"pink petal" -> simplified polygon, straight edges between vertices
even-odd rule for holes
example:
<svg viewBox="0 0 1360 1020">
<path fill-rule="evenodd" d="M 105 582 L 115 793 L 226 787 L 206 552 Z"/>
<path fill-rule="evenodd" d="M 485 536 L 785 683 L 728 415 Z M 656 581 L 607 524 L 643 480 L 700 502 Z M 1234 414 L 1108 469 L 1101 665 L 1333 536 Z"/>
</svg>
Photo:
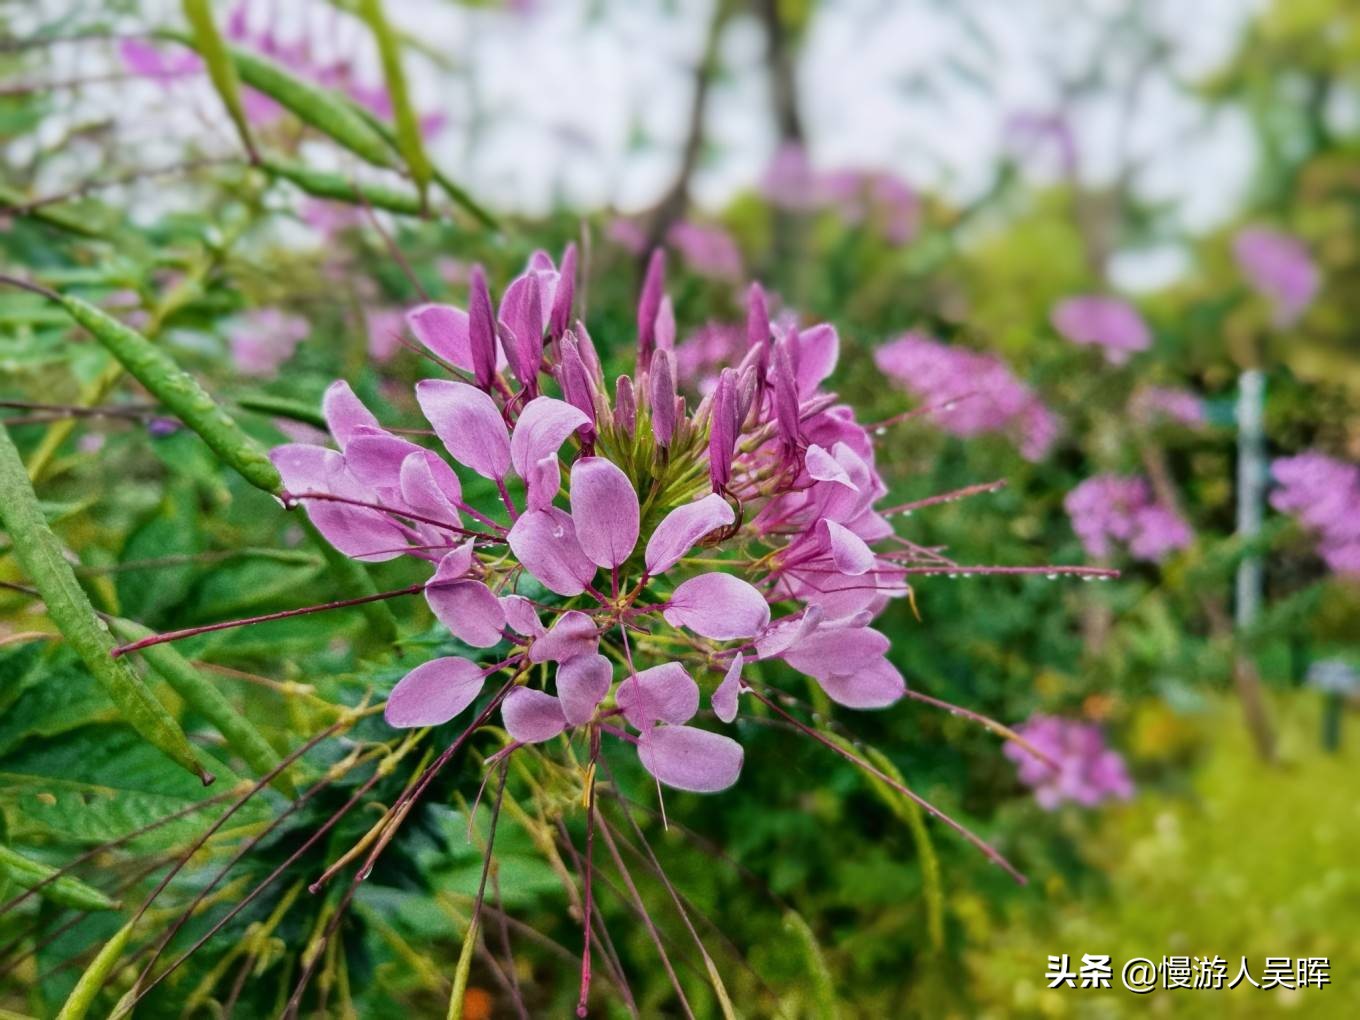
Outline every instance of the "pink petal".
<svg viewBox="0 0 1360 1020">
<path fill-rule="evenodd" d="M 806 451 L 805 466 L 810 476 L 817 481 L 837 483 L 857 492 L 859 488 L 850 477 L 846 470 L 829 452 L 819 445 L 811 444 Z"/>
<path fill-rule="evenodd" d="M 474 553 L 474 541 L 468 540 L 447 553 L 439 560 L 436 570 L 427 585 L 447 584 L 464 579 L 471 567 Z"/>
<path fill-rule="evenodd" d="M 557 285 L 554 291 L 549 318 L 549 329 L 552 336 L 559 337 L 568 329 L 574 295 L 577 260 L 577 251 L 574 243 L 568 243 L 563 253 Z"/>
<path fill-rule="evenodd" d="M 495 320 L 489 292 L 482 267 L 476 264 L 471 271 L 469 283 L 469 347 L 477 386 L 484 390 L 489 390 L 497 369 L 497 352 Z"/>
<path fill-rule="evenodd" d="M 468 384 L 443 380 L 422 380 L 416 384 L 416 397 L 425 416 L 454 459 L 486 478 L 501 479 L 508 473 L 510 462 L 510 446 L 509 435 L 499 409 L 488 394 Z"/>
<path fill-rule="evenodd" d="M 410 310 L 406 316 L 407 323 L 418 340 L 439 358 L 461 369 L 472 372 L 473 366 L 469 328 L 469 317 L 467 312 L 454 306 L 439 304 L 424 304 Z"/>
<path fill-rule="evenodd" d="M 500 321 L 508 328 L 513 337 L 512 349 L 506 352 L 520 382 L 531 390 L 535 388 L 542 355 L 544 306 L 538 273 L 531 271 L 516 278 L 505 291 L 499 312 Z"/>
<path fill-rule="evenodd" d="M 817 677 L 817 682 L 832 700 L 851 708 L 862 709 L 876 709 L 892 705 L 904 695 L 906 685 L 901 673 L 884 657 L 867 666 L 862 666 L 850 672 Z"/>
<path fill-rule="evenodd" d="M 686 726 L 663 726 L 646 731 L 638 745 L 639 759 L 648 772 L 661 782 L 676 789 L 702 793 L 718 792 L 734 785 L 741 771 L 744 755 L 741 745 L 726 736 Z"/>
<path fill-rule="evenodd" d="M 804 612 L 796 615 L 783 617 L 773 623 L 756 641 L 757 656 L 762 659 L 778 656 L 794 644 L 801 641 L 818 628 L 821 624 L 824 612 L 820 604 L 810 604 Z"/>
<path fill-rule="evenodd" d="M 345 462 L 351 473 L 363 484 L 381 489 L 398 489 L 401 469 L 405 459 L 412 454 L 425 454 L 424 448 L 386 432 L 373 433 L 362 430 L 352 436 L 344 450 Z"/>
<path fill-rule="evenodd" d="M 358 427 L 380 428 L 378 420 L 359 399 L 345 380 L 336 380 L 326 389 L 322 402 L 322 411 L 331 435 L 343 451 Z"/>
<path fill-rule="evenodd" d="M 681 664 L 672 662 L 647 669 L 626 678 L 620 683 L 616 695 L 616 701 L 630 725 L 644 731 L 659 721 L 676 724 L 687 722 L 699 711 L 700 689 Z"/>
<path fill-rule="evenodd" d="M 791 646 L 784 654 L 784 659 L 795 669 L 814 677 L 841 675 L 871 666 L 883 657 L 889 646 L 889 640 L 878 631 L 865 627 L 822 627 Z"/>
<path fill-rule="evenodd" d="M 409 456 L 402 462 L 399 478 L 399 488 L 403 503 L 412 511 L 433 521 L 447 522 L 450 527 L 461 526 L 461 519 L 455 503 L 462 499 L 461 486 L 456 475 L 442 459 L 430 451 L 422 450 Z"/>
<path fill-rule="evenodd" d="M 540 510 L 551 507 L 561 485 L 561 472 L 559 459 L 556 453 L 551 453 L 530 466 L 524 476 L 526 491 L 526 505 L 529 510 Z"/>
<path fill-rule="evenodd" d="M 449 583 L 432 583 L 425 588 L 426 600 L 437 617 L 455 636 L 468 645 L 481 648 L 492 647 L 500 642 L 505 624 L 505 615 L 498 599 L 483 582 L 474 580 L 462 580 Z"/>
<path fill-rule="evenodd" d="M 407 532 L 380 510 L 329 501 L 301 499 L 302 504 L 309 518 L 332 546 L 349 557 L 374 562 L 398 557 L 408 542 Z M 293 494 L 321 493 L 369 502 L 374 501 L 375 495 L 364 488 L 348 473 L 342 454 L 326 448 L 301 444 L 286 444 L 270 450 L 269 457 L 281 474 L 286 491 Z"/>
<path fill-rule="evenodd" d="M 503 702 L 501 712 L 505 728 L 512 738 L 523 743 L 537 743 L 551 739 L 561 733 L 566 727 L 566 720 L 558 699 L 540 690 L 519 686 L 509 692 Z"/>
<path fill-rule="evenodd" d="M 850 530 L 830 519 L 824 518 L 818 522 L 818 529 L 823 539 L 827 544 L 836 568 L 844 574 L 854 576 L 863 575 L 873 568 L 875 561 L 875 556 L 864 541 Z"/>
<path fill-rule="evenodd" d="M 527 510 L 513 525 L 508 535 L 508 542 L 517 559 L 543 585 L 559 595 L 570 596 L 580 594 L 594 577 L 596 565 L 586 557 L 578 542 L 571 517 L 556 507 Z"/>
<path fill-rule="evenodd" d="M 462 657 L 446 657 L 433 660 L 411 670 L 395 686 L 386 704 L 384 716 L 389 725 L 399 728 L 407 728 L 438 725 L 445 723 L 460 713 L 476 700 L 484 684 L 482 668 L 476 663 Z"/>
<path fill-rule="evenodd" d="M 545 634 L 534 641 L 529 650 L 530 661 L 536 663 L 551 661 L 561 662 L 578 656 L 596 653 L 599 641 L 599 632 L 591 618 L 584 613 L 576 610 L 569 610 L 557 618 Z"/>
<path fill-rule="evenodd" d="M 827 324 L 819 324 L 798 334 L 798 349 L 795 362 L 799 396 L 805 398 L 813 394 L 821 382 L 833 372 L 837 364 L 839 351 L 839 339 L 835 328 Z"/>
<path fill-rule="evenodd" d="M 583 412 L 564 401 L 548 397 L 537 397 L 526 405 L 517 420 L 510 443 L 511 462 L 520 477 L 529 480 L 534 466 L 545 457 L 556 457 L 562 444 L 576 429 L 591 424 Z"/>
<path fill-rule="evenodd" d="M 612 568 L 621 565 L 632 553 L 639 537 L 640 513 L 638 496 L 632 484 L 622 470 L 604 457 L 582 457 L 573 464 L 571 472 L 571 510 L 577 536 L 585 555 L 601 567 Z"/>
<path fill-rule="evenodd" d="M 770 621 L 769 605 L 759 591 L 751 585 L 730 574 L 712 572 L 689 579 L 676 588 L 662 616 L 674 626 L 683 626 L 705 637 L 721 640 L 752 637 L 761 632 Z"/>
<path fill-rule="evenodd" d="M 735 513 L 724 498 L 714 493 L 674 509 L 658 524 L 647 544 L 645 558 L 647 572 L 653 576 L 662 574 L 682 558 L 689 549 L 705 536 L 718 529 L 730 526 L 735 520 Z"/>
<path fill-rule="evenodd" d="M 608 693 L 612 683 L 613 670 L 610 661 L 602 655 L 593 653 L 575 656 L 561 663 L 558 668 L 556 678 L 556 687 L 564 715 L 569 725 L 579 725 L 588 721 L 593 715 L 598 705 Z"/>
<path fill-rule="evenodd" d="M 541 637 L 545 632 L 534 606 L 528 599 L 517 595 L 502 596 L 500 602 L 509 626 L 519 634 L 530 637 Z"/>
<path fill-rule="evenodd" d="M 738 698 L 741 688 L 741 672 L 744 662 L 743 654 L 737 652 L 722 681 L 711 696 L 711 706 L 719 719 L 725 723 L 731 723 L 735 719 L 738 709 Z"/>
</svg>

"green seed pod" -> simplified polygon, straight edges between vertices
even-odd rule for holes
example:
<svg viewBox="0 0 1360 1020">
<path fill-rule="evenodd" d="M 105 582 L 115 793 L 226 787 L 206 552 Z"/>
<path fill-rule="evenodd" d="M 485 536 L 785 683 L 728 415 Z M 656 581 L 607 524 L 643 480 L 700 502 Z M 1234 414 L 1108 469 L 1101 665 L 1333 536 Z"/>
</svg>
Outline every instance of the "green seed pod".
<svg viewBox="0 0 1360 1020">
<path fill-rule="evenodd" d="M 94 335 L 135 378 L 202 438 L 218 457 L 236 470 L 250 483 L 271 494 L 278 494 L 282 483 L 279 474 L 264 452 L 188 373 L 184 372 L 169 355 L 135 331 L 85 301 L 69 295 L 60 295 L 60 300 L 71 316 Z"/>
<path fill-rule="evenodd" d="M 387 20 L 380 0 L 361 0 L 359 13 L 374 35 L 382 64 L 385 82 L 392 101 L 395 122 L 397 147 L 405 162 L 423 197 L 431 176 L 431 163 L 424 149 L 419 118 L 412 105 L 401 61 L 400 49 L 395 34 Z"/>
<path fill-rule="evenodd" d="M 25 889 L 37 889 L 37 895 L 54 903 L 86 911 L 118 909 L 119 904 L 100 891 L 69 875 L 63 875 L 53 878 L 58 869 L 33 861 L 9 848 L 0 845 L 0 869 L 16 884 Z"/>
<path fill-rule="evenodd" d="M 294 162 L 271 159 L 264 159 L 261 167 L 270 174 L 286 179 L 308 194 L 322 198 L 356 204 L 363 204 L 397 213 L 414 216 L 423 213 L 422 202 L 417 195 L 380 185 L 353 181 L 339 174 L 316 170 Z"/>
<path fill-rule="evenodd" d="M 210 79 L 223 102 L 252 161 L 257 162 L 258 158 L 241 98 L 236 68 L 228 52 L 226 44 L 219 32 L 213 18 L 210 0 L 183 0 L 182 7 L 186 18 L 193 30 L 194 44 L 206 64 Z"/>
</svg>

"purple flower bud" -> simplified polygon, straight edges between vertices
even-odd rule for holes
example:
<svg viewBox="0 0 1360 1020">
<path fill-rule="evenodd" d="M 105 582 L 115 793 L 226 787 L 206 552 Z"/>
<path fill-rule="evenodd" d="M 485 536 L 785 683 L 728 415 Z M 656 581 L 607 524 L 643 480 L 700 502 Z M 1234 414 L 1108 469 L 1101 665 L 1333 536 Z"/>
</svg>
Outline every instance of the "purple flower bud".
<svg viewBox="0 0 1360 1020">
<path fill-rule="evenodd" d="M 747 304 L 746 330 L 748 345 L 754 347 L 768 340 L 770 336 L 770 326 L 767 301 L 763 289 L 759 283 L 752 283 L 748 291 Z"/>
<path fill-rule="evenodd" d="M 676 332 L 676 323 L 673 305 L 670 298 L 667 294 L 661 302 L 656 319 L 655 328 L 655 342 L 657 348 L 670 351 L 674 351 Z"/>
<path fill-rule="evenodd" d="M 620 375 L 616 382 L 614 405 L 614 424 L 616 428 L 630 436 L 634 434 L 636 427 L 636 401 L 632 378 L 626 375 Z"/>
<path fill-rule="evenodd" d="M 740 427 L 740 398 L 737 392 L 737 373 L 731 368 L 723 370 L 716 389 L 712 405 L 709 444 L 709 468 L 710 478 L 715 492 L 724 491 L 730 482 L 737 435 Z"/>
<path fill-rule="evenodd" d="M 560 338 L 569 327 L 574 296 L 575 278 L 577 263 L 577 251 L 574 243 L 569 243 L 564 250 L 549 321 L 549 333 L 552 338 Z"/>
<path fill-rule="evenodd" d="M 491 299 L 482 267 L 478 264 L 472 268 L 470 281 L 469 316 L 469 339 L 475 380 L 479 388 L 489 391 L 496 372 L 496 336 L 495 321 Z"/>
<path fill-rule="evenodd" d="M 638 330 L 638 369 L 645 370 L 648 366 L 655 343 L 657 318 L 664 292 L 665 252 L 658 247 L 652 252 L 648 264 L 639 301 L 637 322 Z"/>
<path fill-rule="evenodd" d="M 775 344 L 773 378 L 774 404 L 779 435 L 786 446 L 792 448 L 798 446 L 800 441 L 799 404 L 796 373 L 790 348 L 796 348 L 797 340 L 796 335 L 790 335 Z"/>
<path fill-rule="evenodd" d="M 603 390 L 604 378 L 603 369 L 592 340 L 583 322 L 578 319 L 574 333 L 582 360 L 598 386 Z"/>
<path fill-rule="evenodd" d="M 674 370 L 674 357 L 670 350 L 659 348 L 652 356 L 649 372 L 649 390 L 654 434 L 659 445 L 669 447 L 676 425 L 676 384 Z"/>
<path fill-rule="evenodd" d="M 594 425 L 597 419 L 594 391 L 594 382 L 580 355 L 574 336 L 568 331 L 561 340 L 561 356 L 556 371 L 557 377 L 563 393 L 567 401 L 585 413 Z"/>
<path fill-rule="evenodd" d="M 749 366 L 739 372 L 736 387 L 738 398 L 738 412 L 737 419 L 739 429 L 741 423 L 746 421 L 756 400 L 758 388 L 758 379 L 756 370 Z"/>
</svg>

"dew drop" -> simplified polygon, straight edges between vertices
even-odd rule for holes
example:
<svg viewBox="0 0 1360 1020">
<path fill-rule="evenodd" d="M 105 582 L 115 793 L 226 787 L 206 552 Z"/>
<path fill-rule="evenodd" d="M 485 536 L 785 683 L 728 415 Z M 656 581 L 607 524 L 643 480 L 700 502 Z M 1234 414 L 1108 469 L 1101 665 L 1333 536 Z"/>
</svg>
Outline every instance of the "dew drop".
<svg viewBox="0 0 1360 1020">
<path fill-rule="evenodd" d="M 887 428 L 881 426 L 874 429 L 873 432 L 874 435 L 880 437 L 887 435 Z"/>
<path fill-rule="evenodd" d="M 1052 581 L 1057 579 L 1058 575 L 1055 573 L 1050 573 L 1046 575 L 1046 579 Z"/>
</svg>

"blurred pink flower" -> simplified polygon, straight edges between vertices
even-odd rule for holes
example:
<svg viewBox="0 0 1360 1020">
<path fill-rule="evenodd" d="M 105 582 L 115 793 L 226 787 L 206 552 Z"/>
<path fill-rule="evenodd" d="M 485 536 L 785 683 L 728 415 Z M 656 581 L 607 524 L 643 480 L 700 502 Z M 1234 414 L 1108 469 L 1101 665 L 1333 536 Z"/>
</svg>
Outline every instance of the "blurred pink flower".
<svg viewBox="0 0 1360 1020">
<path fill-rule="evenodd" d="M 1319 273 L 1308 251 L 1299 240 L 1285 233 L 1260 227 L 1242 229 L 1234 238 L 1233 249 L 1237 262 L 1255 289 L 1272 303 L 1274 310 L 1274 324 L 1284 329 L 1298 321 L 1312 301 L 1320 285 Z"/>
<path fill-rule="evenodd" d="M 1091 807 L 1111 798 L 1129 799 L 1135 790 L 1122 756 L 1108 747 L 1101 731 L 1095 724 L 1037 713 L 1016 729 L 1017 733 L 1056 764 L 1056 768 L 1015 742 L 1005 744 L 1004 754 L 1016 763 L 1019 781 L 1032 789 L 1037 803 L 1046 810 L 1054 810 L 1065 801 Z"/>
<path fill-rule="evenodd" d="M 250 311 L 229 331 L 228 340 L 231 357 L 240 373 L 251 376 L 266 377 L 274 375 L 282 364 L 291 358 L 297 346 L 310 333 L 310 325 L 306 319 L 274 308 L 264 308 Z"/>
<path fill-rule="evenodd" d="M 1150 426 L 1162 421 L 1169 421 L 1191 428 L 1200 428 L 1207 424 L 1204 402 L 1198 395 L 1186 390 L 1154 386 L 1141 386 L 1131 396 L 1128 407 L 1130 415 L 1139 425 Z"/>
<path fill-rule="evenodd" d="M 401 337 L 406 323 L 405 314 L 401 309 L 393 308 L 368 310 L 365 315 L 368 349 L 370 356 L 379 363 L 384 363 L 392 358 L 402 347 Z"/>
<path fill-rule="evenodd" d="M 1189 525 L 1170 508 L 1157 502 L 1147 481 L 1143 477 L 1102 474 L 1087 479 L 1069 492 L 1063 503 L 1074 529 L 1088 555 L 1104 559 L 1114 556 L 1120 545 L 1125 546 L 1129 555 L 1136 559 L 1157 563 L 1173 551 L 1188 546 L 1194 538 Z"/>
<path fill-rule="evenodd" d="M 1034 461 L 1044 458 L 1061 431 L 1061 422 L 1026 385 L 1022 384 L 999 358 L 943 343 L 913 331 L 875 350 L 875 363 L 884 374 L 935 409 L 928 418 L 946 431 L 965 438 L 991 432 L 1006 433 L 1017 443 L 1024 458 Z"/>
<path fill-rule="evenodd" d="M 691 221 L 681 221 L 674 224 L 667 233 L 667 241 L 681 256 L 690 268 L 700 275 L 721 279 L 739 280 L 743 273 L 743 263 L 740 251 L 733 237 L 724 229 L 715 225 L 698 223 Z"/>
<path fill-rule="evenodd" d="M 1134 308 L 1121 299 L 1096 294 L 1069 298 L 1062 301 L 1052 310 L 1051 319 L 1054 328 L 1070 342 L 1101 347 L 1107 360 L 1113 364 L 1121 364 L 1127 361 L 1131 354 L 1149 348 L 1151 336 L 1142 318 Z"/>
<path fill-rule="evenodd" d="M 919 226 L 920 202 L 916 190 L 900 177 L 887 171 L 846 169 L 818 172 L 812 167 L 805 150 L 796 145 L 785 145 L 778 150 L 768 166 L 762 181 L 764 195 L 775 207 L 802 212 L 818 209 L 835 209 L 847 224 L 865 223 L 877 229 L 884 239 L 894 245 L 906 244 L 915 234 Z"/>
<path fill-rule="evenodd" d="M 1360 466 L 1336 459 L 1315 451 L 1307 451 L 1292 457 L 1277 459 L 1272 464 L 1272 474 L 1281 487 L 1272 492 L 1270 500 L 1275 510 L 1292 515 L 1319 536 L 1318 553 L 1332 571 L 1343 574 L 1360 576 Z"/>
</svg>

